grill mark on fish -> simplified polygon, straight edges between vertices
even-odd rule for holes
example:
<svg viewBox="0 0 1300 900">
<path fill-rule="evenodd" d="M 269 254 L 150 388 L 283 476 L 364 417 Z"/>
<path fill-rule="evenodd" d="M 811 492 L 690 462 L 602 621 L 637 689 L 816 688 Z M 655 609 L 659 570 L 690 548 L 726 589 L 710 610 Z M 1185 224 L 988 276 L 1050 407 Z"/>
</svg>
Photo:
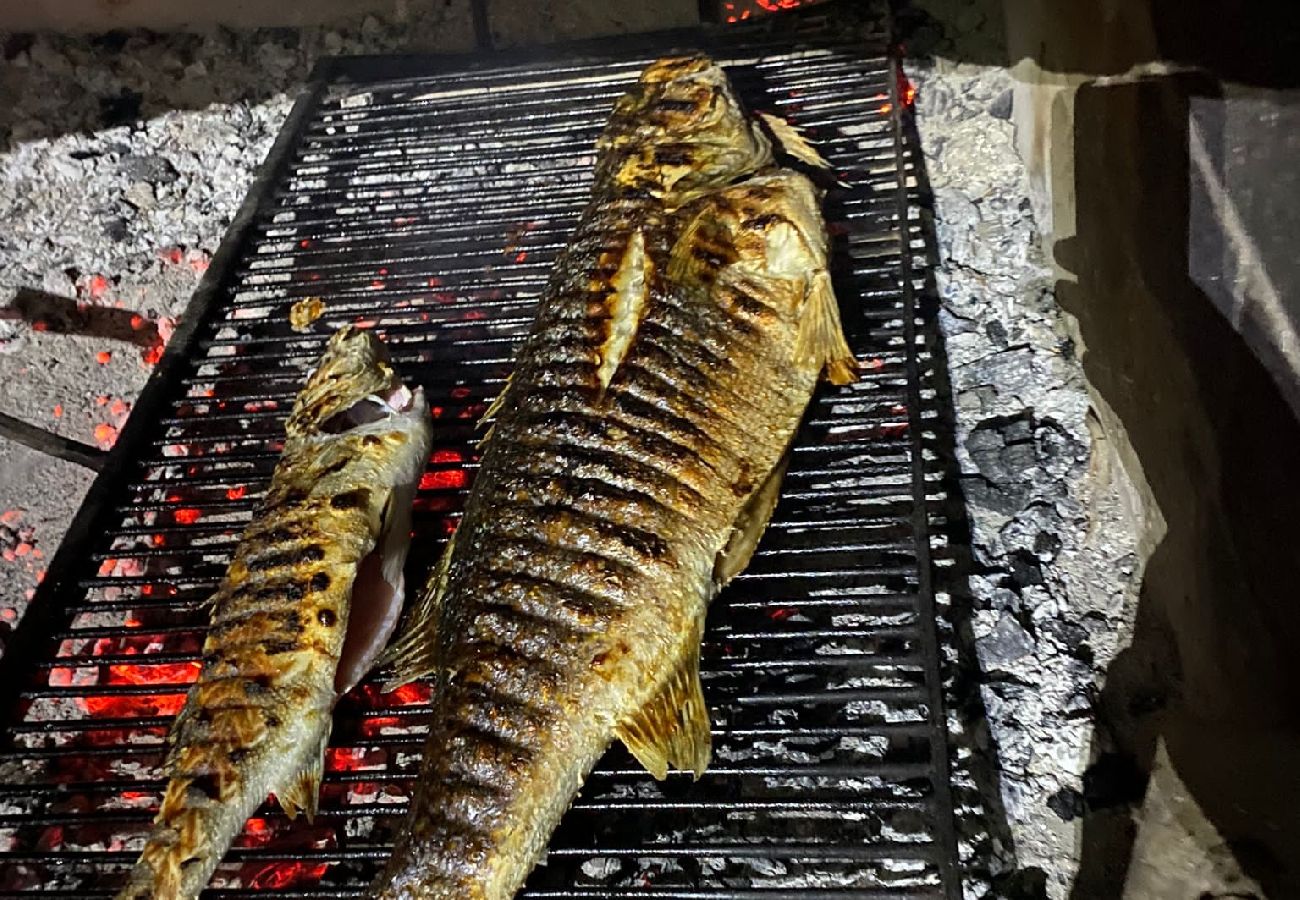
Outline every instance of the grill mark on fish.
<svg viewBox="0 0 1300 900">
<path fill-rule="evenodd" d="M 548 407 L 558 423 L 562 415 L 587 424 L 580 427 L 593 434 L 614 425 L 626 434 L 609 440 L 637 448 L 638 452 L 658 452 L 667 458 L 679 460 L 684 464 L 699 464 L 717 473 L 720 461 L 733 454 L 691 421 L 637 397 L 628 391 L 626 384 L 616 383 L 611 386 L 608 400 L 611 405 L 605 414 L 592 411 L 588 405 L 568 392 L 555 390 L 545 386 L 536 386 L 535 393 L 539 407 Z"/>
<path fill-rule="evenodd" d="M 250 554 L 244 561 L 249 572 L 266 572 L 275 569 L 299 566 L 311 562 L 318 562 L 324 560 L 326 555 L 324 548 L 319 544 L 309 542 L 302 545 L 288 548 L 273 547 L 262 553 Z"/>
<path fill-rule="evenodd" d="M 662 440 L 671 441 L 693 454 L 716 472 L 722 459 L 732 457 L 734 453 L 690 419 L 678 414 L 668 407 L 648 401 L 638 394 L 638 376 L 643 370 L 638 369 L 612 387 L 611 398 L 620 426 L 631 432 L 657 434 Z"/>
<path fill-rule="evenodd" d="M 566 320 L 540 333 L 528 343 L 532 353 L 541 359 L 560 361 L 595 361 L 598 346 L 603 337 L 603 324 L 599 319 Z"/>
<path fill-rule="evenodd" d="M 579 530 L 579 536 L 604 543 L 602 549 L 619 548 L 629 564 L 651 565 L 661 562 L 670 550 L 668 544 L 655 533 L 632 525 L 611 520 L 599 514 L 576 508 L 566 503 L 501 504 L 496 508 L 503 520 L 499 527 L 510 534 L 520 528 L 547 529 L 572 527 Z"/>
<path fill-rule="evenodd" d="M 745 434 L 747 429 L 743 421 L 719 404 L 705 405 L 692 393 L 690 380 L 676 377 L 682 373 L 676 368 L 677 362 L 670 355 L 656 347 L 644 344 L 639 350 L 640 359 L 629 360 L 625 367 L 627 377 L 620 386 L 623 392 L 640 397 L 656 408 L 669 408 L 677 410 L 681 417 L 694 424 L 697 429 L 706 434 L 719 446 L 729 446 L 721 437 L 723 429 L 732 434 Z M 695 370 L 685 367 L 693 379 Z M 699 395 L 708 396 L 701 387 Z M 683 380 L 688 386 L 683 390 Z"/>
<path fill-rule="evenodd" d="M 750 319 L 766 324 L 778 319 L 779 313 L 775 307 L 762 301 L 760 297 L 737 284 L 728 285 L 726 289 L 719 292 L 720 298 L 731 302 L 719 307 L 731 317 L 732 321 L 748 323 Z"/>
<path fill-rule="evenodd" d="M 502 502 L 563 505 L 581 512 L 614 521 L 628 523 L 654 523 L 655 528 L 671 531 L 685 523 L 684 514 L 662 505 L 647 495 L 615 487 L 602 480 L 576 477 L 566 474 L 555 476 L 520 476 L 503 488 L 502 495 L 511 498 Z M 509 489 L 511 485 L 520 485 L 517 491 Z"/>
<path fill-rule="evenodd" d="M 692 486 L 683 482 L 678 472 L 659 468 L 621 448 L 610 447 L 599 443 L 585 444 L 570 435 L 551 428 L 529 416 L 522 422 L 528 436 L 519 438 L 519 445 L 539 452 L 529 459 L 530 467 L 536 466 L 538 472 L 552 472 L 558 458 L 568 472 L 584 465 L 607 472 L 616 483 L 629 484 L 633 489 L 658 497 L 662 503 L 676 509 L 683 503 L 695 508 L 704 503 L 704 497 Z"/>
<path fill-rule="evenodd" d="M 490 594 L 499 602 L 526 604 L 523 608 L 528 615 L 554 622 L 579 633 L 591 633 L 625 609 L 626 601 L 617 593 L 604 594 L 563 581 L 549 578 L 536 572 L 497 567 L 487 569 L 480 577 L 486 596 Z"/>
<path fill-rule="evenodd" d="M 554 660 L 526 655 L 521 648 L 507 645 L 495 634 L 470 631 L 462 648 L 465 659 L 458 653 L 453 664 L 458 670 L 458 681 L 452 692 L 461 706 L 482 705 L 483 712 L 503 733 L 527 735 L 554 718 L 554 711 L 545 701 L 547 688 L 558 685 L 566 670 L 564 664 L 569 661 L 560 655 Z"/>
<path fill-rule="evenodd" d="M 580 548 L 562 545 L 531 534 L 493 535 L 499 540 L 483 554 L 485 559 L 496 564 L 508 563 L 521 558 L 537 565 L 545 565 L 553 562 L 565 569 L 575 569 L 588 570 L 607 578 L 625 579 L 634 577 L 637 571 L 636 567 L 625 562 Z"/>
<path fill-rule="evenodd" d="M 494 592 L 486 595 L 480 601 L 479 616 L 494 616 L 497 620 L 497 627 L 524 635 L 535 636 L 561 644 L 583 639 L 600 633 L 589 621 L 581 622 L 572 617 L 555 616 L 556 605 L 534 601 L 527 607 L 521 604 L 528 603 L 519 596 L 502 596 Z"/>
<path fill-rule="evenodd" d="M 302 631 L 301 613 L 298 604 L 287 604 L 271 609 L 256 609 L 240 611 L 212 622 L 208 634 L 208 641 L 227 641 L 233 633 L 259 620 L 263 629 L 275 629 L 282 632 L 286 631 L 295 634 Z M 250 643 L 256 643 L 266 631 L 251 636 Z M 237 643 L 229 646 L 242 646 Z"/>
<path fill-rule="evenodd" d="M 691 465 L 702 463 L 695 448 L 671 440 L 658 433 L 622 422 L 612 422 L 609 418 L 579 410 L 552 409 L 528 417 L 529 430 L 540 440 L 550 439 L 552 447 L 570 447 L 576 439 L 584 449 L 602 450 L 623 457 L 634 453 L 637 460 L 646 459 L 664 460 L 668 468 L 642 464 L 648 469 L 661 473 L 664 477 L 681 481 L 692 478 Z M 612 423 L 623 433 L 616 437 L 611 434 Z M 690 485 L 694 490 L 703 485 Z"/>
<path fill-rule="evenodd" d="M 471 702 L 457 706 L 457 714 L 449 725 L 455 730 L 449 741 L 449 749 L 455 751 L 458 742 L 473 756 L 485 750 L 492 754 L 487 763 L 510 770 L 531 759 L 535 755 L 536 746 L 521 742 L 516 736 L 499 731 L 491 721 L 485 717 L 472 716 L 478 707 Z M 466 830 L 476 828 L 471 820 L 461 823 Z M 490 700 L 479 701 L 490 705 Z"/>
</svg>

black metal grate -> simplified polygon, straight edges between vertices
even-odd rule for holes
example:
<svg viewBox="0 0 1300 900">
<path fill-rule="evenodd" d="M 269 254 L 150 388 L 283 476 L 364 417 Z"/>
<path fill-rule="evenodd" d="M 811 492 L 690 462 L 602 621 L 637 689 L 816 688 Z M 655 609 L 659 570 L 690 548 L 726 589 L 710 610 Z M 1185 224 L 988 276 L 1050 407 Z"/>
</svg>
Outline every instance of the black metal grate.
<svg viewBox="0 0 1300 900">
<path fill-rule="evenodd" d="M 342 60 L 325 67 L 290 119 L 260 182 L 192 308 L 183 333 L 149 387 L 4 662 L 0 759 L 0 896 L 108 897 L 134 856 L 160 795 L 161 740 L 196 671 L 207 597 L 274 466 L 287 407 L 330 329 L 348 322 L 370 324 L 385 336 L 403 373 L 425 386 L 435 410 L 435 447 L 418 502 L 416 568 L 425 567 L 452 528 L 475 468 L 473 423 L 503 383 L 550 267 L 587 198 L 594 140 L 612 102 L 650 60 L 670 49 L 705 48 L 727 66 L 747 103 L 804 125 L 846 184 L 828 194 L 836 285 L 865 375 L 859 385 L 822 391 L 809 412 L 774 522 L 749 570 L 717 601 L 704 644 L 704 684 L 715 722 L 715 764 L 698 784 L 681 775 L 657 785 L 616 746 L 590 778 L 525 891 L 526 897 L 791 898 L 959 897 L 932 599 L 925 498 L 930 480 L 921 444 L 921 348 L 911 296 L 911 244 L 896 68 L 878 35 L 851 34 L 821 19 L 798 19 L 781 30 L 668 36 L 511 58 Z M 369 682 L 340 703 L 317 822 L 290 824 L 273 804 L 260 811 L 219 871 L 209 896 L 360 897 L 399 827 L 423 739 L 426 687 L 414 685 L 387 696 Z M 325 314 L 308 336 L 289 329 L 288 306 L 309 295 L 326 299 Z"/>
</svg>

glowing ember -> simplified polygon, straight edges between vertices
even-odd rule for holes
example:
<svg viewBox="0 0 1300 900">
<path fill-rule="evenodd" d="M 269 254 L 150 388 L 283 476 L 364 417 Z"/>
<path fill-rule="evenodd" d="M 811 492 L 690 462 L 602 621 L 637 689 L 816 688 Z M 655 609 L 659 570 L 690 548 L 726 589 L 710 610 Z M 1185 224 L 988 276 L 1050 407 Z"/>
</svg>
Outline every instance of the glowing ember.
<svg viewBox="0 0 1300 900">
<path fill-rule="evenodd" d="M 280 890 L 318 883 L 328 868 L 328 864 L 290 863 L 273 863 L 262 868 L 249 882 L 250 887 L 261 890 Z"/>
<path fill-rule="evenodd" d="M 463 462 L 463 455 L 460 450 L 440 449 L 433 452 L 431 456 L 431 462 L 438 463 L 442 463 Z"/>
<path fill-rule="evenodd" d="M 184 257 L 183 250 L 179 247 L 173 247 L 158 251 L 159 255 L 162 260 L 171 264 L 176 265 L 180 264 Z"/>
<path fill-rule="evenodd" d="M 104 350 L 97 352 L 96 357 L 97 362 L 102 365 L 108 364 L 112 358 L 112 352 Z"/>
<path fill-rule="evenodd" d="M 182 508 L 173 511 L 173 518 L 177 523 L 185 525 L 191 525 L 198 521 L 201 517 L 201 511 L 195 508 Z"/>
<path fill-rule="evenodd" d="M 103 296 L 110 286 L 109 280 L 103 275 L 96 274 L 91 277 L 87 284 L 87 290 L 91 297 L 97 299 Z"/>
<path fill-rule="evenodd" d="M 466 486 L 468 480 L 465 471 L 460 469 L 450 469 L 441 471 L 427 472 L 422 476 L 419 486 L 421 490 L 458 489 Z"/>
<path fill-rule="evenodd" d="M 53 408 L 53 416 L 56 418 L 61 418 L 63 415 L 64 409 L 62 404 L 56 404 Z"/>
<path fill-rule="evenodd" d="M 94 429 L 94 437 L 97 444 L 101 449 L 107 450 L 112 448 L 115 443 L 118 436 L 118 428 L 108 423 L 98 423 Z"/>
<path fill-rule="evenodd" d="M 104 684 L 148 684 L 169 685 L 193 683 L 197 678 L 202 665 L 197 661 L 178 664 L 142 665 L 109 665 Z"/>
<path fill-rule="evenodd" d="M 246 486 L 241 485 L 239 486 L 230 488 L 226 490 L 226 495 L 229 500 L 236 501 L 242 499 L 246 493 Z"/>
</svg>

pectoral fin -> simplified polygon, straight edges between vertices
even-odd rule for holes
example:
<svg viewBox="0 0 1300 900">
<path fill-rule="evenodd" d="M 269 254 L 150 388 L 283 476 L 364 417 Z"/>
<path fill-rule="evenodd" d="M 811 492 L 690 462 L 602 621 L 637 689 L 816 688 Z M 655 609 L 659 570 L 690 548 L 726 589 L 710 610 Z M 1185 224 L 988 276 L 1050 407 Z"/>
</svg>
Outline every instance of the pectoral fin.
<svg viewBox="0 0 1300 900">
<path fill-rule="evenodd" d="M 807 140 L 797 128 L 784 119 L 767 113 L 759 113 L 759 115 L 786 154 L 805 163 L 824 169 L 829 169 L 830 165 Z"/>
<path fill-rule="evenodd" d="M 726 237 L 711 216 L 698 212 L 684 225 L 670 251 L 666 272 L 669 280 L 677 285 L 698 286 L 707 281 L 702 277 L 709 267 L 721 268 L 734 252 L 727 244 Z"/>
<path fill-rule="evenodd" d="M 713 578 L 715 585 L 720 589 L 746 568 L 764 532 L 778 501 L 782 481 L 790 460 L 790 454 L 788 450 L 765 480 L 750 496 L 733 526 L 731 537 L 716 559 Z"/>
<path fill-rule="evenodd" d="M 812 276 L 807 289 L 807 297 L 796 348 L 800 357 L 811 361 L 824 371 L 828 380 L 835 385 L 849 384 L 857 380 L 857 363 L 844 335 L 838 307 L 829 274 L 822 269 Z"/>
<path fill-rule="evenodd" d="M 330 722 L 327 718 L 324 724 L 323 732 L 302 769 L 290 777 L 288 785 L 276 793 L 278 801 L 290 819 L 295 819 L 300 811 L 304 812 L 308 821 L 313 821 L 318 807 L 319 793 L 324 764 L 324 755 L 330 732 Z"/>
<path fill-rule="evenodd" d="M 703 696 L 699 675 L 700 649 L 699 630 L 688 639 L 688 649 L 682 661 L 652 700 L 617 726 L 616 733 L 635 758 L 658 780 L 666 778 L 669 768 L 692 771 L 697 779 L 705 772 L 711 756 L 711 736 L 708 712 Z"/>
<path fill-rule="evenodd" d="M 392 667 L 392 673 L 382 689 L 391 691 L 402 685 L 434 672 L 437 667 L 437 633 L 455 539 L 454 534 L 443 552 L 437 567 L 426 583 L 424 588 L 402 627 L 399 638 L 381 656 L 377 663 Z"/>
</svg>

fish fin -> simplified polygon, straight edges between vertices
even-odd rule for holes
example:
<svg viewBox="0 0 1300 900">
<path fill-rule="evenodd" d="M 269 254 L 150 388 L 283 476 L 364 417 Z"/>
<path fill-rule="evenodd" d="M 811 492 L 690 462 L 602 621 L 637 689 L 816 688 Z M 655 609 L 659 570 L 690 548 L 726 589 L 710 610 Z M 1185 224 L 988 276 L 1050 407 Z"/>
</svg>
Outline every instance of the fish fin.
<svg viewBox="0 0 1300 900">
<path fill-rule="evenodd" d="M 711 734 L 708 710 L 704 700 L 699 674 L 700 654 L 700 639 L 698 628 L 689 640 L 689 648 L 684 658 L 654 698 L 634 714 L 617 725 L 616 734 L 636 759 L 658 780 L 666 778 L 669 767 L 692 771 L 697 779 L 705 772 L 711 756 Z"/>
<path fill-rule="evenodd" d="M 790 460 L 790 453 L 788 449 L 764 481 L 749 497 L 735 523 L 727 543 L 719 553 L 715 563 L 713 578 L 715 586 L 720 589 L 746 568 L 765 530 L 779 499 L 781 484 Z"/>
<path fill-rule="evenodd" d="M 608 313 L 606 337 L 600 348 L 600 362 L 596 374 L 602 394 L 606 390 L 634 341 L 640 324 L 645 314 L 653 277 L 653 263 L 646 251 L 644 232 L 639 227 L 631 234 L 617 270 L 609 281 L 613 291 L 606 296 L 605 302 Z"/>
<path fill-rule="evenodd" d="M 330 720 L 326 719 L 323 732 L 302 769 L 292 774 L 287 785 L 281 790 L 274 793 L 289 819 L 295 819 L 300 811 L 304 813 L 308 823 L 312 822 L 317 811 L 320 787 L 324 765 L 324 756 L 330 733 Z"/>
<path fill-rule="evenodd" d="M 857 362 L 845 338 L 836 299 L 829 274 L 823 269 L 814 274 L 807 288 L 808 295 L 795 348 L 802 359 L 811 358 L 821 366 L 831 384 L 844 385 L 857 381 Z"/>
<path fill-rule="evenodd" d="M 765 113 L 758 113 L 759 118 L 763 121 L 786 154 L 805 163 L 824 169 L 829 169 L 830 165 L 808 141 L 803 135 L 798 127 L 779 117 Z"/>
<path fill-rule="evenodd" d="M 437 625 L 446 588 L 455 540 L 454 534 L 444 550 L 436 569 L 427 581 L 413 608 L 401 628 L 400 637 L 380 657 L 376 664 L 391 667 L 392 673 L 382 688 L 386 692 L 434 672 L 437 667 Z"/>
<path fill-rule="evenodd" d="M 714 219 L 698 211 L 684 225 L 671 249 L 666 269 L 667 278 L 672 282 L 681 285 L 699 284 L 703 273 L 710 264 L 706 255 L 696 254 L 695 249 L 700 245 L 711 246 L 723 244 L 725 239 Z"/>
<path fill-rule="evenodd" d="M 513 383 L 514 372 L 511 372 L 501 390 L 484 411 L 476 423 L 475 428 L 482 428 L 486 421 L 495 417 L 503 406 L 506 395 Z M 478 446 L 485 444 L 494 429 L 490 426 L 478 442 Z"/>
</svg>

